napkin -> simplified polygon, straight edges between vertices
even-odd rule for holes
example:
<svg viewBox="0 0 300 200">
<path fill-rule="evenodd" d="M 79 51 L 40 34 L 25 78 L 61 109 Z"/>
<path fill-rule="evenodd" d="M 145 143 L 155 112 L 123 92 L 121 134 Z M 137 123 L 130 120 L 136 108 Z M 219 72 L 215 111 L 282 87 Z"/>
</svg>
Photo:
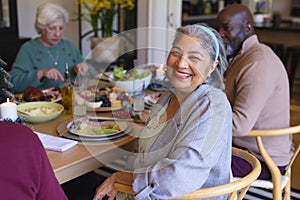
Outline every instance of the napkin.
<svg viewBox="0 0 300 200">
<path fill-rule="evenodd" d="M 71 148 L 77 144 L 79 142 L 71 140 L 54 136 L 49 135 L 37 132 L 34 132 L 37 134 L 45 149 L 50 150 L 62 152 L 67 150 Z"/>
</svg>

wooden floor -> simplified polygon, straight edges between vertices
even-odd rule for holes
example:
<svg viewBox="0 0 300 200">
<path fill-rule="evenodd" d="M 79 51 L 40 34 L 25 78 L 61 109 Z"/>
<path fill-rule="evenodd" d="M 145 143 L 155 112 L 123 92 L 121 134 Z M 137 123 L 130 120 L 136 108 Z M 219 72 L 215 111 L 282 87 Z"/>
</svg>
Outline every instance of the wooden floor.
<svg viewBox="0 0 300 200">
<path fill-rule="evenodd" d="M 296 82 L 295 82 L 292 95 L 291 98 L 291 125 L 300 125 L 300 86 L 300 81 Z M 292 187 L 295 188 L 300 189 L 300 156 L 299 154 L 295 161 L 292 168 Z M 300 134 L 298 134 L 294 136 L 294 141 L 295 145 L 296 145 L 300 144 Z M 293 105 L 299 106 L 299 107 L 293 107 Z"/>
</svg>

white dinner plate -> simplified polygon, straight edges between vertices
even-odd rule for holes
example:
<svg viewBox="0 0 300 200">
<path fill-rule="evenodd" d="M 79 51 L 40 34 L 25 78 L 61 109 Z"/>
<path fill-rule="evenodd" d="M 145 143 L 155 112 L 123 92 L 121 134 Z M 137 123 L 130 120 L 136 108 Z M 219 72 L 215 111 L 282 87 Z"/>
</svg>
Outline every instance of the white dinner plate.
<svg viewBox="0 0 300 200">
<path fill-rule="evenodd" d="M 84 137 L 73 134 L 69 132 L 66 133 L 62 136 L 65 138 L 66 138 L 82 142 L 86 142 L 90 144 L 94 144 L 92 143 L 98 144 L 102 142 L 107 142 L 116 140 L 120 139 L 125 136 L 129 134 L 132 130 L 133 129 L 132 126 L 129 125 L 127 129 L 119 134 L 106 137 Z"/>
<path fill-rule="evenodd" d="M 127 123 L 126 122 L 116 121 L 92 121 L 86 120 L 84 125 L 85 129 L 81 126 L 74 128 L 70 126 L 74 123 L 78 123 L 78 121 L 72 121 L 67 124 L 67 128 L 69 128 L 69 132 L 75 135 L 82 137 L 98 138 L 107 137 L 111 137 L 119 134 L 125 131 L 128 127 Z M 98 134 L 93 131 L 99 128 L 99 126 L 107 126 L 111 124 L 115 124 L 119 126 L 120 130 L 116 132 L 112 133 L 104 134 Z M 79 124 L 81 124 L 84 122 L 79 121 Z"/>
</svg>

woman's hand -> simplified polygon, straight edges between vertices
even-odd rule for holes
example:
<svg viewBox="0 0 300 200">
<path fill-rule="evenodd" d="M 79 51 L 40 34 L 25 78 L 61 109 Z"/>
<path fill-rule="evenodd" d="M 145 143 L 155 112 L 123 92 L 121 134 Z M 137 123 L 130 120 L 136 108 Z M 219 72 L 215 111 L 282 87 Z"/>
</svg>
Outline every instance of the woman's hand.
<svg viewBox="0 0 300 200">
<path fill-rule="evenodd" d="M 84 63 L 79 63 L 75 65 L 75 69 L 74 67 L 76 73 L 81 75 L 85 75 L 88 70 L 88 66 Z"/>
<path fill-rule="evenodd" d="M 114 175 L 112 175 L 104 181 L 101 185 L 97 187 L 95 195 L 93 199 L 94 200 L 100 200 L 106 196 L 106 195 L 108 196 L 108 200 L 114 200 L 118 192 L 115 189 L 114 191 L 114 186 L 115 180 L 113 176 Z"/>
<path fill-rule="evenodd" d="M 37 73 L 39 81 L 40 80 L 43 78 L 47 78 L 47 79 L 55 81 L 59 80 L 63 81 L 64 79 L 64 78 L 60 72 L 55 68 L 49 68 L 45 69 L 39 70 Z"/>
<path fill-rule="evenodd" d="M 118 192 L 114 189 L 114 183 L 116 183 L 116 182 L 128 185 L 132 185 L 133 181 L 133 174 L 129 172 L 115 172 L 108 178 L 99 186 L 97 188 L 93 200 L 100 200 L 107 195 L 108 196 L 108 200 L 113 200 L 116 196 Z"/>
</svg>

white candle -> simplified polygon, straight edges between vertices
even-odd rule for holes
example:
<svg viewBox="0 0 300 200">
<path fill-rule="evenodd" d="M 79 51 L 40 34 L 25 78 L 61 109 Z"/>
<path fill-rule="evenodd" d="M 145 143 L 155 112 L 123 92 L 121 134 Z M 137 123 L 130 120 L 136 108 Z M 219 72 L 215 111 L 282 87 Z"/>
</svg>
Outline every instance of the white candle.
<svg viewBox="0 0 300 200">
<path fill-rule="evenodd" d="M 1 109 L 1 118 L 4 119 L 9 118 L 13 120 L 14 121 L 16 120 L 18 116 L 17 113 L 17 105 L 14 103 L 9 101 L 9 98 L 7 98 L 7 102 L 3 103 L 0 105 Z"/>
<path fill-rule="evenodd" d="M 164 68 L 163 64 L 161 64 L 159 68 L 156 69 L 156 77 L 155 78 L 159 80 L 163 80 L 164 78 L 165 72 L 163 68 Z"/>
</svg>

